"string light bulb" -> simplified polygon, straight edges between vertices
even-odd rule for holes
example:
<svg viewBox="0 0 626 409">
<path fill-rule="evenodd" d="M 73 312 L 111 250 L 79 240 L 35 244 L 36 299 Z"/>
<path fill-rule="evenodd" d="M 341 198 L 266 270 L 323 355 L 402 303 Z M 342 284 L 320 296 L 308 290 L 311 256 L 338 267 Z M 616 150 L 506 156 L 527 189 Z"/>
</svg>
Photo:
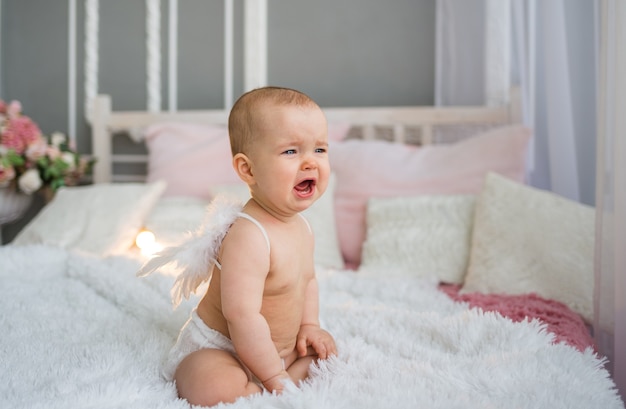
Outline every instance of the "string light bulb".
<svg viewBox="0 0 626 409">
<path fill-rule="evenodd" d="M 137 234 L 135 241 L 136 246 L 140 249 L 143 255 L 150 256 L 160 250 L 160 247 L 156 241 L 155 234 L 148 230 L 144 229 Z"/>
</svg>

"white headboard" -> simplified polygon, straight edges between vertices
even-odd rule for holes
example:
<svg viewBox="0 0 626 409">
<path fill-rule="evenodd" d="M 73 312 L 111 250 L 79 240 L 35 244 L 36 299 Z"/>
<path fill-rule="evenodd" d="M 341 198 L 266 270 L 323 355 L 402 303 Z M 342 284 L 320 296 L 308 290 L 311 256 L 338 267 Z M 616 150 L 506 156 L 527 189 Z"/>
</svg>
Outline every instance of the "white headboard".
<svg viewBox="0 0 626 409">
<path fill-rule="evenodd" d="M 323 108 L 329 123 L 338 122 L 349 122 L 353 127 L 350 137 L 365 139 L 382 139 L 402 143 L 421 145 L 451 142 L 486 128 L 521 122 L 520 94 L 518 88 L 513 88 L 507 105 L 496 107 L 428 107 L 424 106 L 394 107 Z M 140 181 L 145 180 L 145 175 L 114 173 L 114 163 L 147 163 L 147 154 L 113 154 L 113 135 L 122 132 L 128 133 L 139 144 L 142 138 L 141 130 L 150 124 L 168 122 L 179 122 L 226 125 L 228 117 L 228 110 L 180 111 L 174 112 L 126 111 L 112 111 L 111 97 L 99 94 L 95 99 L 92 121 L 92 142 L 93 152 L 97 160 L 95 165 L 93 178 L 95 183 Z"/>
</svg>

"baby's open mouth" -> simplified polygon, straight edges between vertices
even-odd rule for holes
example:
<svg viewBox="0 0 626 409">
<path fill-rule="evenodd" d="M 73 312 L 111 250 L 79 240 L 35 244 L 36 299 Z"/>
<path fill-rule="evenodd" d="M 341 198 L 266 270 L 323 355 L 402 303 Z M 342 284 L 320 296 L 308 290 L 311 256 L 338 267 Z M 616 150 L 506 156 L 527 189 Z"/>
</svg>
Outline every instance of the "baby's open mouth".
<svg viewBox="0 0 626 409">
<path fill-rule="evenodd" d="M 304 196 L 311 195 L 309 194 L 313 193 L 314 189 L 316 183 L 314 179 L 305 179 L 296 185 L 294 188 L 299 195 Z"/>
</svg>

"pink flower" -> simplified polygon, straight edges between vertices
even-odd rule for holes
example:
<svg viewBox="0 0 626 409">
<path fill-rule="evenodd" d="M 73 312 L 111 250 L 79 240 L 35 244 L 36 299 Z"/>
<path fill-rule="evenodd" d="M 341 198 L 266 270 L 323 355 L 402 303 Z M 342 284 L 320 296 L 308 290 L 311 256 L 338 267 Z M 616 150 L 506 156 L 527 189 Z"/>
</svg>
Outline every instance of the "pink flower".
<svg viewBox="0 0 626 409">
<path fill-rule="evenodd" d="M 21 115 L 22 110 L 22 106 L 20 102 L 18 101 L 11 101 L 9 105 L 7 106 L 6 111 L 7 117 L 11 118 L 16 118 Z"/>
<path fill-rule="evenodd" d="M 26 149 L 24 153 L 26 159 L 33 162 L 45 156 L 47 152 L 48 145 L 45 139 L 41 135 L 37 140 L 30 144 Z"/>
<path fill-rule="evenodd" d="M 5 187 L 9 185 L 9 184 L 15 177 L 16 176 L 15 169 L 11 166 L 6 167 L 1 164 L 0 165 L 0 187 Z"/>
<path fill-rule="evenodd" d="M 22 154 L 29 145 L 37 141 L 41 136 L 41 131 L 37 125 L 28 116 L 17 116 L 19 117 L 10 118 L 5 125 L 3 132 L 0 136 L 0 143 L 10 149 L 13 149 L 18 154 Z"/>
<path fill-rule="evenodd" d="M 48 145 L 46 149 L 46 155 L 52 160 L 54 160 L 60 157 L 62 152 L 61 151 L 58 147 Z"/>
</svg>

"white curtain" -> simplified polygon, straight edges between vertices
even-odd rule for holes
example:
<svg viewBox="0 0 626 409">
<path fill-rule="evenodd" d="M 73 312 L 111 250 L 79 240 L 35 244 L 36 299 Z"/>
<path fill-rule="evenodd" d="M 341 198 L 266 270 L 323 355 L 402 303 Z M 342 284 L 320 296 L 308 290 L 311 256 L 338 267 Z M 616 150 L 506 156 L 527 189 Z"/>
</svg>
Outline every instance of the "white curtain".
<svg viewBox="0 0 626 409">
<path fill-rule="evenodd" d="M 506 0 L 511 14 L 507 18 L 501 6 L 494 7 L 493 0 L 437 0 L 437 47 L 435 98 L 438 105 L 490 104 L 490 93 L 502 86 L 502 77 L 492 76 L 488 67 L 501 64 L 506 54 L 494 52 L 493 30 L 502 29 L 488 22 L 498 18 L 510 21 L 510 45 L 498 41 L 499 47 L 509 47 L 511 66 L 511 83 L 520 86 L 522 94 L 523 122 L 535 132 L 529 156 L 528 181 L 531 185 L 554 192 L 568 198 L 596 206 L 597 214 L 594 302 L 594 336 L 600 353 L 608 358 L 608 367 L 622 395 L 626 398 L 626 26 L 626 2 L 622 0 Z M 587 63 L 592 69 L 580 70 Z"/>
<path fill-rule="evenodd" d="M 529 154 L 528 181 L 532 185 L 558 193 L 573 200 L 580 201 L 576 132 L 572 105 L 570 71 L 565 19 L 565 5 L 563 0 L 540 1 L 530 0 L 437 0 L 437 49 L 435 99 L 438 105 L 494 104 L 494 95 L 505 95 L 512 84 L 520 85 L 523 98 L 523 120 L 535 133 Z M 493 66 L 509 71 L 505 77 Z M 588 102 L 593 110 L 594 99 Z M 496 103 L 502 100 L 495 97 Z"/>
<path fill-rule="evenodd" d="M 599 10 L 599 67 L 597 188 L 596 258 L 595 269 L 594 308 L 594 337 L 600 353 L 608 357 L 608 365 L 623 398 L 626 398 L 626 252 L 624 246 L 626 242 L 626 128 L 626 50 L 626 3 L 622 0 L 601 0 Z"/>
<path fill-rule="evenodd" d="M 445 105 L 481 105 L 484 101 L 484 33 L 485 9 L 484 0 L 437 0 L 436 67 L 435 104 L 440 106 Z"/>
</svg>

